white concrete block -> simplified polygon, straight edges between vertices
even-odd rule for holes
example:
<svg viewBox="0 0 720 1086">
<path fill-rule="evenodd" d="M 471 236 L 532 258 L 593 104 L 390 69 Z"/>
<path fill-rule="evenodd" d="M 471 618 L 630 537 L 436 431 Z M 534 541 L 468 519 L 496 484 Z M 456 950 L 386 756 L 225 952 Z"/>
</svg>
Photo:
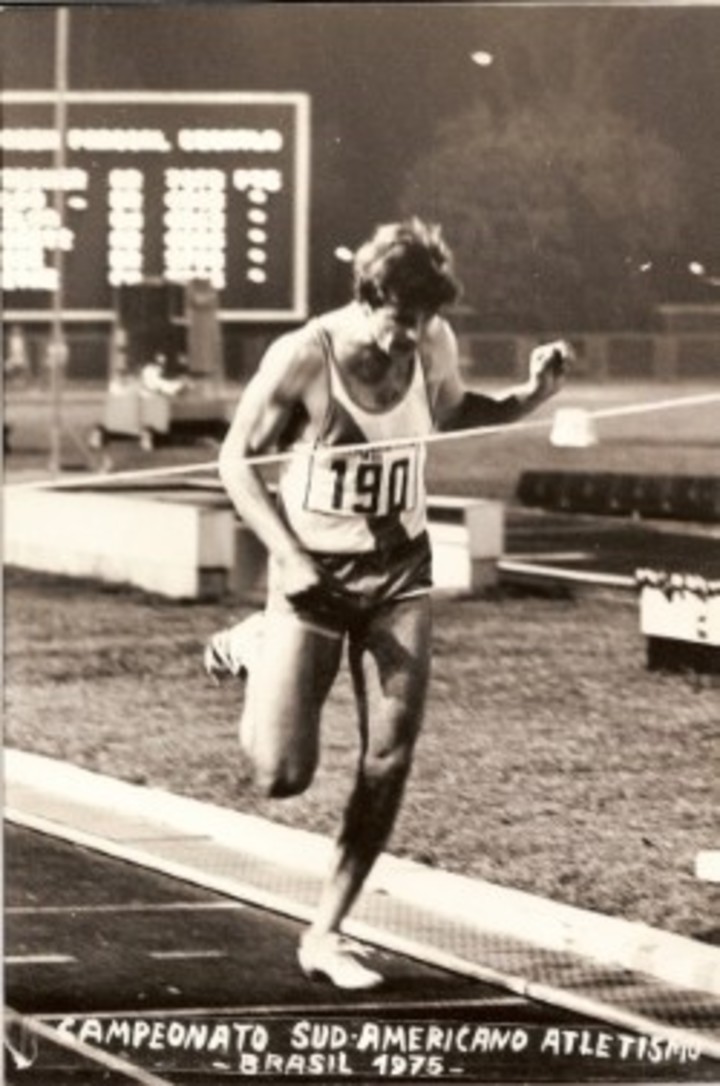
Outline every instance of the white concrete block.
<svg viewBox="0 0 720 1086">
<path fill-rule="evenodd" d="M 593 418 L 586 409 L 575 407 L 566 407 L 558 409 L 555 413 L 550 438 L 551 444 L 557 447 L 578 448 L 590 447 L 598 443 L 597 429 Z"/>
<path fill-rule="evenodd" d="M 428 527 L 433 553 L 433 579 L 437 590 L 468 592 L 476 591 L 497 581 L 497 563 L 504 551 L 504 507 L 503 502 L 477 499 L 439 498 L 430 500 L 428 507 Z"/>
<path fill-rule="evenodd" d="M 658 637 L 720 647 L 720 584 L 695 575 L 671 574 L 647 570 L 637 571 L 636 578 L 640 586 L 640 620 L 641 632 L 649 637 Z"/>
<path fill-rule="evenodd" d="M 10 565 L 73 576 L 93 577 L 115 583 L 125 583 L 174 598 L 197 598 L 204 594 L 208 571 L 225 571 L 225 589 L 233 594 L 259 600 L 264 593 L 266 581 L 266 555 L 263 546 L 237 519 L 231 506 L 217 507 L 185 496 L 148 492 L 104 492 L 7 489 L 5 500 L 5 560 Z M 428 510 L 435 586 L 441 591 L 468 593 L 494 583 L 504 544 L 504 508 L 501 502 L 451 498 L 431 500 Z M 223 590 L 217 583 L 213 595 Z"/>
<path fill-rule="evenodd" d="M 696 876 L 699 880 L 716 883 L 720 883 L 720 850 L 703 850 L 696 855 L 695 872 Z"/>
<path fill-rule="evenodd" d="M 203 570 L 231 570 L 234 556 L 234 516 L 231 510 L 152 500 L 152 497 L 128 494 L 17 489 L 5 493 L 4 555 L 7 564 L 45 572 L 92 577 L 114 583 L 125 583 L 174 598 L 196 598 L 203 593 Z"/>
</svg>

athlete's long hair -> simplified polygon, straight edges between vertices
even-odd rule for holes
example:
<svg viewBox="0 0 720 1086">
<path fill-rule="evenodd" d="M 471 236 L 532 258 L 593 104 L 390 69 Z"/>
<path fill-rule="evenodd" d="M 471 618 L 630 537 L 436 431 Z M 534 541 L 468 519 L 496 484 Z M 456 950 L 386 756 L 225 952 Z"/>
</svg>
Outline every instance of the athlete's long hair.
<svg viewBox="0 0 720 1086">
<path fill-rule="evenodd" d="M 404 310 L 433 314 L 443 306 L 453 302 L 460 296 L 461 286 L 454 273 L 452 254 L 442 235 L 440 227 L 414 217 L 405 221 L 377 226 L 371 238 L 356 251 L 353 265 L 355 298 L 375 308 L 387 304 L 393 304 Z"/>
</svg>

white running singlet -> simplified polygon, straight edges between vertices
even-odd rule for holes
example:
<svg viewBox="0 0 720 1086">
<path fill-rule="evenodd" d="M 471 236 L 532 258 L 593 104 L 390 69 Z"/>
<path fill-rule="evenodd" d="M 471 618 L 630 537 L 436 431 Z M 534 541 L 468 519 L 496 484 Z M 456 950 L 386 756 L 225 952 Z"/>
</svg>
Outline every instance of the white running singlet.
<svg viewBox="0 0 720 1086">
<path fill-rule="evenodd" d="M 312 450 L 300 447 L 280 472 L 279 493 L 284 516 L 308 551 L 335 554 L 364 553 L 398 546 L 420 536 L 426 529 L 426 494 L 424 478 L 425 443 L 382 448 L 383 440 L 425 436 L 434 430 L 421 358 L 415 353 L 412 378 L 404 397 L 388 411 L 367 411 L 354 402 L 345 387 L 334 357 L 329 333 L 316 320 L 315 325 L 322 345 L 328 377 L 329 405 L 322 429 Z M 336 446 L 365 442 L 379 443 L 367 451 L 343 451 Z"/>
</svg>

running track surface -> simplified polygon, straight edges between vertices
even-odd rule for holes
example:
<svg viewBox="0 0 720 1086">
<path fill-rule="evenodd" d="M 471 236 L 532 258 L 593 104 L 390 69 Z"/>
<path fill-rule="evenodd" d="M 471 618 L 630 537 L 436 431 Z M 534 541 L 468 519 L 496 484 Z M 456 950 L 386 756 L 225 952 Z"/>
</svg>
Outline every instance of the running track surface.
<svg viewBox="0 0 720 1086">
<path fill-rule="evenodd" d="M 640 1057 L 633 1047 L 622 1059 L 599 1056 L 598 1037 L 614 1033 L 602 1024 L 516 997 L 496 988 L 384 952 L 374 954 L 388 981 L 381 994 L 349 995 L 304 979 L 294 963 L 299 924 L 283 917 L 38 834 L 9 827 L 6 833 L 5 979 L 7 1004 L 22 1015 L 45 1017 L 53 1026 L 65 1015 L 126 1023 L 212 1021 L 266 1024 L 284 1052 L 291 1025 L 309 1016 L 316 1023 L 354 1029 L 359 1021 L 445 1023 L 450 1030 L 459 1023 L 516 1029 L 536 1042 L 549 1030 L 565 1030 L 565 1044 L 584 1045 L 592 1054 L 530 1060 L 527 1050 L 511 1056 L 496 1054 L 442 1060 L 446 1081 L 570 1081 L 581 1082 L 718 1081 L 717 1063 L 700 1059 L 686 1064 Z M 690 572 L 720 579 L 720 549 L 713 532 L 695 536 L 614 519 L 527 512 L 511 515 L 508 526 L 509 557 L 550 569 L 631 577 L 639 566 Z M 34 1065 L 18 1071 L 10 1058 L 5 1081 L 33 1086 L 83 1086 L 134 1081 L 42 1040 L 34 1043 Z M 163 1075 L 179 1073 L 183 1086 L 260 1078 L 260 1073 L 239 1075 L 237 1062 L 208 1059 L 207 1053 L 159 1055 L 139 1048 L 130 1054 L 137 1065 Z M 382 1081 L 385 1076 L 403 1081 L 403 1056 L 395 1064 L 375 1065 L 367 1054 L 355 1060 L 350 1077 L 341 1067 L 309 1076 L 316 1081 Z M 439 1078 L 428 1063 L 404 1077 L 414 1080 Z M 28 1041 L 8 1026 L 6 1034 L 20 1052 Z M 261 1077 L 284 1082 L 300 1077 L 286 1073 Z M 610 1049 L 618 1056 L 617 1030 Z"/>
<path fill-rule="evenodd" d="M 8 825 L 6 831 L 5 967 L 7 1004 L 16 1012 L 55 1026 L 62 1019 L 93 1024 L 85 1039 L 93 1044 L 112 1021 L 117 1030 L 187 1029 L 191 1022 L 233 1028 L 262 1027 L 284 1068 L 291 1052 L 289 1033 L 305 1020 L 327 1033 L 316 1038 L 326 1071 L 303 1079 L 328 1082 L 434 1081 L 473 1082 L 624 1082 L 717 1081 L 718 1063 L 703 1059 L 653 1059 L 640 1053 L 641 1037 L 511 994 L 504 990 L 383 951 L 371 955 L 388 979 L 381 993 L 350 994 L 303 978 L 294 961 L 300 927 L 295 921 L 36 832 Z M 240 1074 L 238 1051 L 154 1048 L 138 1033 L 128 1046 L 127 1035 L 101 1045 L 142 1069 L 184 1086 L 221 1084 L 227 1081 L 304 1081 L 294 1071 L 267 1072 L 260 1064 Z M 18 1071 L 14 1059 L 7 1058 L 8 1086 L 91 1086 L 144 1080 L 99 1067 L 92 1060 L 26 1034 L 20 1025 L 6 1034 L 16 1050 L 29 1055 L 32 1065 Z M 392 1023 L 441 1029 L 450 1046 L 432 1061 L 411 1065 L 406 1054 L 371 1047 L 358 1051 L 360 1032 Z M 461 1053 L 451 1040 L 461 1028 L 499 1027 L 521 1047 L 514 1053 Z M 561 1040 L 578 1051 L 560 1057 L 552 1050 Z M 329 1026 L 342 1038 L 333 1051 Z M 255 1057 L 250 1045 L 248 1069 Z"/>
</svg>

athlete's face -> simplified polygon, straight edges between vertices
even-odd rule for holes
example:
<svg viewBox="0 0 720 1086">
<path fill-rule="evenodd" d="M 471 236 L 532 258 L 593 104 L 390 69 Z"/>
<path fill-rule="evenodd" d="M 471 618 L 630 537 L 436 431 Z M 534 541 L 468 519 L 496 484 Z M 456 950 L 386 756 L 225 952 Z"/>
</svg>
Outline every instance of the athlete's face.
<svg viewBox="0 0 720 1086">
<path fill-rule="evenodd" d="M 367 313 L 372 339 L 383 352 L 391 356 L 407 355 L 414 352 L 428 318 L 427 314 L 414 310 L 404 309 L 396 304 L 387 304 L 373 309 L 368 309 Z"/>
</svg>

